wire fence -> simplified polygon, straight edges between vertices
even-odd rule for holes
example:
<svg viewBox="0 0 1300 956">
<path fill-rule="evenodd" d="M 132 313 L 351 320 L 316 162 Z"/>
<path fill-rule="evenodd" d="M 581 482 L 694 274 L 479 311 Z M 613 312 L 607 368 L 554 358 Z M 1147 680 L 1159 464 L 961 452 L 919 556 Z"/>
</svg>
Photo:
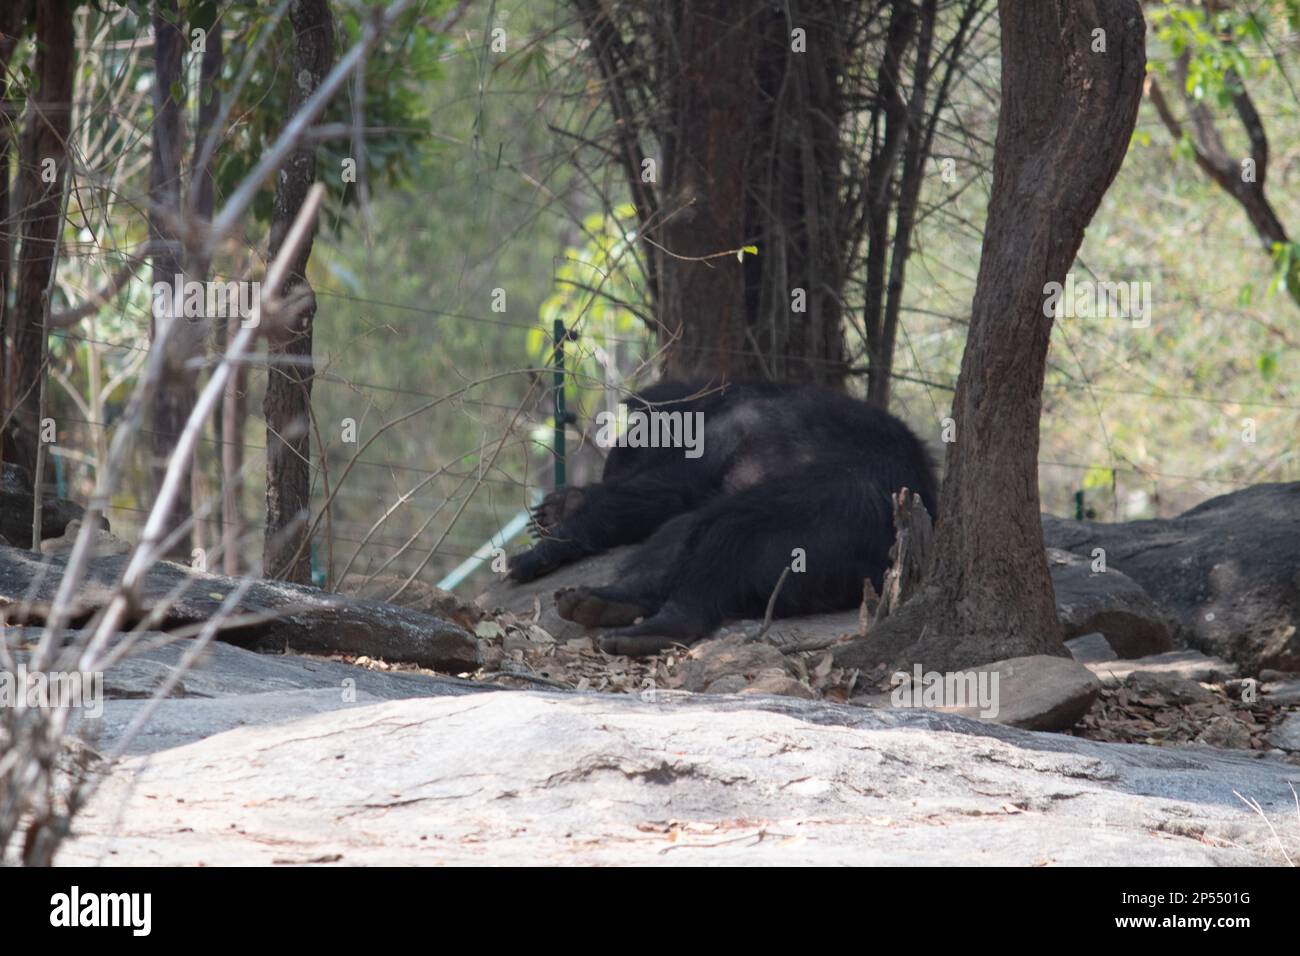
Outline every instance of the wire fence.
<svg viewBox="0 0 1300 956">
<path fill-rule="evenodd" d="M 317 580 L 324 583 L 325 568 L 347 563 L 356 551 L 352 574 L 365 576 L 381 566 L 389 573 L 439 580 L 472 556 L 540 490 L 550 486 L 552 448 L 538 430 L 551 428 L 553 388 L 527 366 L 521 345 L 516 368 L 493 368 L 497 375 L 534 379 L 530 402 L 504 401 L 487 388 L 446 401 L 445 412 L 500 427 L 510 415 L 517 419 L 512 433 L 501 438 L 510 452 L 485 469 L 483 447 L 455 454 L 407 438 L 357 453 L 366 428 L 350 443 L 337 440 L 338 421 L 319 428 L 311 444 L 314 518 L 319 518 L 312 554 Z M 1127 517 L 1131 507 L 1120 505 L 1125 493 L 1139 497 L 1139 507 L 1159 512 L 1164 497 L 1184 486 L 1221 492 L 1249 485 L 1249 477 L 1230 464 L 1197 475 L 1119 460 L 1072 461 L 1043 456 L 1039 462 L 1043 477 L 1045 509 L 1061 514 L 1116 519 Z M 402 402 L 429 402 L 447 398 L 447 393 L 400 382 L 367 382 L 325 363 L 313 376 L 318 416 L 337 405 L 330 391 L 391 404 L 374 416 L 370 428 L 396 413 Z M 1300 403 L 1101 385 L 1086 381 L 1048 381 L 1047 392 L 1111 396 L 1221 408 L 1300 412 Z M 482 324 L 534 335 L 539 325 L 318 289 L 317 295 L 329 301 L 436 318 L 443 323 Z M 956 380 L 939 374 L 903 369 L 893 377 L 925 392 L 934 411 L 931 422 L 911 422 L 924 437 L 937 435 Z M 81 449 L 92 445 L 83 439 L 55 451 L 63 486 L 91 483 L 94 464 Z M 215 434 L 203 434 L 198 464 L 209 496 L 220 497 L 220 473 L 215 466 L 227 442 Z M 87 345 L 109 352 L 146 352 L 147 341 L 116 341 L 70 330 L 53 333 L 70 346 Z M 145 501 L 115 500 L 108 510 L 116 530 L 129 539 L 148 511 Z M 243 534 L 254 541 L 264 532 L 257 479 L 241 492 Z M 243 456 L 264 455 L 267 445 L 249 436 L 265 432 L 265 421 L 250 407 L 244 438 L 238 442 Z M 601 462 L 578 424 L 572 456 L 590 458 L 574 479 L 594 480 Z M 101 421 L 70 412 L 59 415 L 60 427 L 84 430 L 113 428 L 112 404 Z M 653 345 L 646 338 L 604 335 L 599 344 L 623 343 L 648 353 Z M 195 540 L 221 541 L 221 530 L 213 517 Z M 416 420 L 413 427 L 439 433 L 427 420 Z M 610 384 L 586 381 L 577 385 L 596 391 Z M 489 578 L 486 571 L 469 582 L 479 587 Z M 332 485 L 346 468 L 350 473 L 342 486 Z M 717 349 L 734 354 L 758 354 L 748 349 Z M 250 382 L 249 399 L 255 401 L 259 390 Z M 422 534 L 410 534 L 434 517 Z M 151 439 L 157 434 L 146 428 L 141 433 Z M 580 334 L 574 347 L 586 348 Z M 318 514 L 328 503 L 329 517 Z M 391 511 L 389 522 L 378 520 Z"/>
</svg>

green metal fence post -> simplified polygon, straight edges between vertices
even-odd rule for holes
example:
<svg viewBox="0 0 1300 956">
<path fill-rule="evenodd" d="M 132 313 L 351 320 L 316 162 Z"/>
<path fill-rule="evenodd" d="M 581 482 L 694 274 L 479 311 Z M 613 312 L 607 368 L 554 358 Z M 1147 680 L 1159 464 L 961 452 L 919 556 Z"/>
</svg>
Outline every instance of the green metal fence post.
<svg viewBox="0 0 1300 956">
<path fill-rule="evenodd" d="M 554 483 L 556 488 L 562 487 L 566 481 L 566 440 L 565 431 L 567 416 L 565 402 L 564 359 L 564 345 L 568 334 L 562 319 L 555 319 L 553 329 L 555 350 L 554 377 L 554 430 L 553 447 L 554 457 Z"/>
</svg>

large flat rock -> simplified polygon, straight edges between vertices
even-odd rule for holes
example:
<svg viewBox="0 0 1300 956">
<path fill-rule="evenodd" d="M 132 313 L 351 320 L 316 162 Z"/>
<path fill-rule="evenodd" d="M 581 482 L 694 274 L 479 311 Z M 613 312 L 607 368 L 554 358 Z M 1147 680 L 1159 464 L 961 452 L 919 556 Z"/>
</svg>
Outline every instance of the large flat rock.
<svg viewBox="0 0 1300 956">
<path fill-rule="evenodd" d="M 121 764 L 76 822 L 76 835 L 59 853 L 61 864 L 192 865 L 237 864 L 565 864 L 718 865 L 752 864 L 1195 865 L 1280 863 L 1279 837 L 1232 792 L 1258 799 L 1294 855 L 1299 843 L 1289 782 L 1300 779 L 1296 766 L 1211 751 L 1094 743 L 917 711 L 880 711 L 787 698 L 707 697 L 660 693 L 653 702 L 632 697 L 494 691 L 470 696 L 391 701 L 309 716 L 275 726 L 247 727 Z"/>
</svg>

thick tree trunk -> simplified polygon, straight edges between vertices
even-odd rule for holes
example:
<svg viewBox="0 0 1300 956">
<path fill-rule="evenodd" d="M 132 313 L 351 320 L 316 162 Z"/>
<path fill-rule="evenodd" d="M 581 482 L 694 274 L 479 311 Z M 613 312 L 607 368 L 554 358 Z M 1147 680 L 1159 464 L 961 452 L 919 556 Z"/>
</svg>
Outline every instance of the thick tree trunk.
<svg viewBox="0 0 1300 956">
<path fill-rule="evenodd" d="M 310 234 L 293 258 L 281 297 L 289 300 L 305 293 L 307 304 L 287 324 L 272 318 L 264 413 L 267 429 L 266 524 L 264 546 L 264 574 L 305 584 L 310 581 L 310 557 L 305 524 L 310 511 L 310 410 L 312 379 L 312 324 L 316 307 L 305 273 L 312 246 Z M 333 21 L 326 0 L 300 0 L 291 7 L 289 16 L 297 37 L 297 47 L 289 75 L 291 79 L 289 106 L 291 116 L 317 88 L 332 65 L 335 45 Z M 316 149 L 307 144 L 292 152 L 277 176 L 269 256 L 275 258 L 316 177 Z"/>
<path fill-rule="evenodd" d="M 843 82 L 851 56 L 844 47 L 848 12 L 861 4 L 816 0 L 787 9 L 774 7 L 759 17 L 756 116 L 746 172 L 747 232 L 760 254 L 745 257 L 747 321 L 745 349 L 761 354 L 750 362 L 775 380 L 816 382 L 840 387 L 847 373 L 843 329 L 843 308 L 851 227 L 844 203 L 844 125 L 847 112 Z M 804 53 L 792 50 L 792 26 L 804 30 Z"/>
<path fill-rule="evenodd" d="M 1143 19 L 1136 0 L 1001 0 L 1002 97 L 994 163 L 994 180 L 970 328 L 953 407 L 957 440 L 949 445 L 930 587 L 882 624 L 871 654 L 896 662 L 921 662 L 927 669 L 952 670 L 1025 654 L 1064 654 L 1042 537 L 1037 472 L 1042 383 L 1053 318 L 1044 314 L 1046 284 L 1064 281 L 1088 224 L 1123 161 L 1136 118 L 1145 68 Z M 838 655 L 843 663 L 861 655 L 861 648 Z M 1104 31 L 1105 50 L 1094 52 L 1099 30 Z"/>
<path fill-rule="evenodd" d="M 594 0 L 572 0 L 582 17 L 615 123 L 615 158 L 624 172 L 640 223 L 643 253 L 665 375 L 715 380 L 757 378 L 842 384 L 847 373 L 842 326 L 842 308 L 853 225 L 842 203 L 845 46 L 846 22 L 865 18 L 857 0 L 802 0 L 778 6 L 740 5 L 719 0 L 672 0 L 646 9 L 651 37 L 634 50 L 614 24 L 612 5 Z M 799 50 L 792 49 L 794 28 L 800 31 Z M 757 254 L 736 255 L 745 246 L 757 247 Z"/>
<path fill-rule="evenodd" d="M 150 175 L 150 237 L 161 249 L 152 256 L 152 282 L 172 288 L 179 275 L 184 282 L 180 247 L 174 236 L 180 216 L 181 105 L 175 93 L 182 80 L 182 34 L 175 0 L 155 0 L 153 11 L 154 51 L 153 115 Z M 170 314 L 171 297 L 162 297 L 167 308 L 154 313 L 151 332 L 156 342 L 164 325 L 172 327 L 165 342 L 166 364 L 152 408 L 152 480 L 155 493 L 160 488 L 176 443 L 196 401 L 195 370 L 185 365 L 202 353 L 203 322 Z M 188 521 L 191 514 L 191 488 L 188 466 L 167 519 L 168 534 Z M 190 531 L 180 534 L 169 554 L 187 561 L 190 553 Z"/>
<path fill-rule="evenodd" d="M 747 356 L 744 266 L 733 254 L 710 258 L 721 252 L 740 249 L 747 241 L 745 217 L 746 157 L 753 130 L 756 42 L 752 18 L 734 18 L 729 0 L 698 0 L 671 5 L 670 21 L 677 57 L 677 79 L 668 94 L 673 133 L 664 143 L 662 228 L 656 231 L 661 291 L 658 314 L 660 343 L 665 349 L 664 371 L 668 376 L 747 377 L 760 371 L 753 356 Z"/>
<path fill-rule="evenodd" d="M 30 116 L 22 141 L 14 209 L 21 218 L 14 310 L 9 323 L 10 345 L 6 383 L 10 418 L 4 436 L 5 459 L 19 463 L 29 475 L 35 475 L 39 430 L 39 382 L 45 347 L 43 299 L 47 289 L 61 230 L 62 197 L 67 169 L 66 143 L 69 135 L 74 71 L 74 32 L 71 0 L 48 0 L 37 5 L 36 22 L 37 48 L 35 69 L 39 85 L 30 106 Z"/>
</svg>

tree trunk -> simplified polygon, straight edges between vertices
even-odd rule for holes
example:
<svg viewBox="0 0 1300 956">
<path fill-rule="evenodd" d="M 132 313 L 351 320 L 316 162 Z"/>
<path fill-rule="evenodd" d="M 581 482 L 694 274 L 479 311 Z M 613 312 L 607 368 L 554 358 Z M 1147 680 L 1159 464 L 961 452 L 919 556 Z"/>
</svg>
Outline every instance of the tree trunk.
<svg viewBox="0 0 1300 956">
<path fill-rule="evenodd" d="M 660 345 L 665 347 L 664 372 L 668 376 L 743 377 L 759 372 L 753 357 L 747 355 L 744 267 L 734 253 L 706 259 L 726 250 L 738 250 L 746 244 L 745 201 L 746 156 L 753 131 L 756 42 L 751 18 L 736 19 L 728 14 L 729 0 L 698 0 L 670 5 L 669 21 L 677 57 L 677 81 L 667 93 L 672 134 L 663 142 L 663 227 L 655 232 L 661 289 L 658 314 Z"/>
<path fill-rule="evenodd" d="M 10 417 L 4 439 L 6 460 L 18 462 L 30 476 L 35 474 L 39 433 L 39 382 L 45 347 L 43 299 L 47 289 L 61 230 L 62 197 L 67 169 L 66 143 L 69 136 L 74 77 L 74 27 L 70 0 L 48 0 L 37 5 L 36 24 L 37 48 L 35 70 L 39 85 L 30 104 L 30 116 L 23 138 L 14 208 L 22 212 L 14 310 L 9 323 L 10 342 L 9 369 L 5 376 Z"/>
<path fill-rule="evenodd" d="M 305 294 L 307 303 L 286 323 L 272 316 L 264 413 L 267 429 L 266 523 L 264 545 L 264 574 L 301 583 L 310 583 L 310 556 L 305 524 L 310 512 L 310 410 L 312 379 L 312 325 L 316 304 L 305 274 L 312 246 L 310 233 L 291 261 L 281 298 L 288 301 Z M 289 75 L 291 79 L 289 102 L 290 116 L 315 91 L 334 62 L 334 24 L 326 0 L 298 0 L 288 13 L 298 41 Z M 290 228 L 316 176 L 316 149 L 310 143 L 293 151 L 277 175 L 268 258 L 275 258 Z"/>
<path fill-rule="evenodd" d="M 220 439 L 221 461 L 223 570 L 225 574 L 233 576 L 241 573 L 241 540 L 244 534 L 245 526 L 240 500 L 240 492 L 243 486 L 241 475 L 244 465 L 244 451 L 243 440 L 247 417 L 247 368 L 241 365 L 233 370 L 226 383 L 222 398 Z M 236 313 L 227 323 L 225 346 L 237 333 L 240 319 Z"/>
<path fill-rule="evenodd" d="M 12 120 L 7 116 L 0 130 L 0 423 L 5 420 L 10 404 L 9 386 L 12 381 L 7 345 L 10 335 L 8 293 L 11 287 L 14 239 L 18 231 L 17 221 L 11 218 L 10 165 L 13 151 Z M 0 103 L 5 103 L 8 93 L 8 72 L 11 59 L 29 12 L 25 3 L 13 2 L 0 7 Z M 4 452 L 6 429 L 0 429 L 0 461 L 10 460 Z"/>
<path fill-rule="evenodd" d="M 878 311 L 879 320 L 865 323 L 869 334 L 876 333 L 871 346 L 867 398 L 881 408 L 889 408 L 892 380 L 892 370 L 904 289 L 906 262 L 909 257 L 924 172 L 924 162 L 929 153 L 930 143 L 925 120 L 931 65 L 930 59 L 937 16 L 937 0 L 923 0 L 920 9 L 912 92 L 907 111 L 907 132 L 903 147 L 894 234 L 891 242 L 888 281 L 883 290 L 875 290 L 874 306 Z M 973 5 L 966 11 L 973 16 Z M 883 215 L 888 219 L 887 207 Z"/>
<path fill-rule="evenodd" d="M 201 57 L 191 169 L 189 210 L 194 222 L 210 225 L 215 203 L 215 180 L 210 166 L 201 163 L 204 147 L 220 113 L 221 103 L 220 82 L 223 68 L 224 52 L 219 3 L 205 3 L 192 15 L 191 26 L 205 29 L 205 43 Z M 191 486 L 192 503 L 201 502 L 210 495 L 207 465 L 212 456 L 203 456 L 196 450 Z M 224 487 L 224 465 L 222 409 L 219 405 L 213 417 L 214 446 L 217 450 L 215 466 L 218 487 Z M 210 519 L 195 520 L 193 531 L 194 548 L 206 551 L 213 543 Z M 222 349 L 226 341 L 226 330 L 219 317 L 206 316 L 202 349 L 207 350 L 206 334 L 215 333 L 217 348 Z M 210 262 L 206 256 L 195 254 L 189 263 L 189 273 L 197 281 L 209 280 Z M 237 376 L 231 376 L 230 383 L 234 384 Z M 218 539 L 224 542 L 224 533 Z"/>
<path fill-rule="evenodd" d="M 582 18 L 615 124 L 613 156 L 621 166 L 636 208 L 664 375 L 715 380 L 757 378 L 842 384 L 847 372 L 841 322 L 847 266 L 853 247 L 851 215 L 843 205 L 843 125 L 848 114 L 844 89 L 846 22 L 870 18 L 857 0 L 800 0 L 773 7 L 738 7 L 724 0 L 675 0 L 643 10 L 645 36 L 629 43 L 613 19 L 628 12 L 597 0 L 572 0 Z M 793 49 L 795 27 L 800 30 L 800 50 Z M 737 256 L 746 245 L 758 250 Z"/>
<path fill-rule="evenodd" d="M 174 237 L 180 218 L 181 103 L 177 91 L 182 81 L 182 34 L 175 0 L 156 0 L 153 9 L 154 53 L 153 114 L 150 174 L 150 238 L 161 247 L 152 257 L 152 283 L 172 288 L 179 275 L 184 283 L 179 242 Z M 152 408 L 152 480 L 155 493 L 160 489 L 177 440 L 196 402 L 195 370 L 185 365 L 202 353 L 202 321 L 171 314 L 171 296 L 155 300 L 151 332 L 156 342 L 164 326 L 172 326 L 165 342 L 165 367 Z M 191 516 L 190 461 L 165 524 L 167 534 L 185 524 Z M 169 554 L 181 560 L 189 560 L 191 535 L 188 530 L 178 536 Z"/>
<path fill-rule="evenodd" d="M 893 203 L 891 188 L 899 158 L 908 139 L 908 107 L 902 95 L 902 64 L 916 27 L 917 12 L 912 4 L 896 4 L 892 8 L 885 40 L 874 119 L 877 125 L 866 177 L 867 254 L 864 311 L 864 324 L 869 356 L 868 397 L 883 407 L 887 406 L 892 357 L 892 342 L 886 342 L 884 327 L 884 310 L 889 252 L 889 233 Z"/>
<path fill-rule="evenodd" d="M 1028 654 L 1065 654 L 1042 539 L 1037 473 L 1042 384 L 1053 318 L 1044 314 L 1047 283 L 1064 282 L 1087 226 L 1124 159 L 1135 121 L 1145 73 L 1144 23 L 1136 0 L 1000 0 L 1002 92 L 992 191 L 970 327 L 953 406 L 957 440 L 949 445 L 930 587 L 882 624 L 870 656 L 858 649 L 838 655 L 841 663 L 868 656 L 945 671 Z M 1098 30 L 1104 30 L 1105 52 L 1093 52 Z"/>
</svg>

